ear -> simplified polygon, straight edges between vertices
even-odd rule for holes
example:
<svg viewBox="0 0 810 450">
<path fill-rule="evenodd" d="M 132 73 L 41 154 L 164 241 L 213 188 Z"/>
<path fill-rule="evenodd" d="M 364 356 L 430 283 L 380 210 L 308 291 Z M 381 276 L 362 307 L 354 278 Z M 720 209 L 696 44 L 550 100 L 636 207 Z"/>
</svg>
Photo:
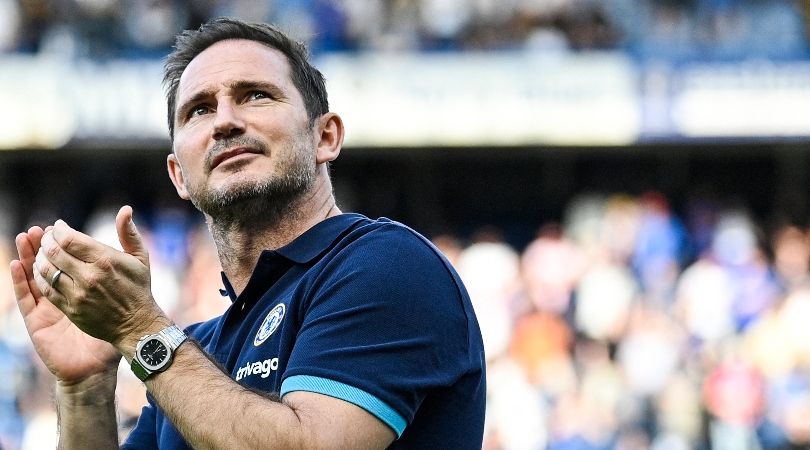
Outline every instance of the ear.
<svg viewBox="0 0 810 450">
<path fill-rule="evenodd" d="M 344 128 L 342 120 L 336 113 L 329 112 L 319 117 L 315 125 L 315 132 L 319 134 L 316 136 L 317 144 L 316 162 L 319 164 L 334 161 L 338 156 L 342 147 L 344 136 Z"/>
<path fill-rule="evenodd" d="M 167 168 L 169 176 L 180 198 L 187 200 L 191 199 L 186 188 L 182 169 L 174 153 L 170 153 L 167 158 Z"/>
</svg>

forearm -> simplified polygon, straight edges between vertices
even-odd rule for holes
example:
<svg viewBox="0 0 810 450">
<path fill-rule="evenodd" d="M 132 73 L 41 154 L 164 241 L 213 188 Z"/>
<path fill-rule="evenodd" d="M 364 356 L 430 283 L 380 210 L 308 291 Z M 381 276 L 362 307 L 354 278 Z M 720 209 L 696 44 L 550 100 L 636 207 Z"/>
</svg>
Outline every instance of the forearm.
<svg viewBox="0 0 810 450">
<path fill-rule="evenodd" d="M 273 448 L 284 449 L 309 448 L 301 422 L 295 411 L 286 405 L 242 387 L 219 369 L 194 342 L 187 342 L 180 347 L 169 370 L 155 375 L 147 381 L 147 387 L 157 403 L 178 430 L 194 449 L 265 448 L 272 441 Z"/>
<path fill-rule="evenodd" d="M 116 372 L 94 375 L 80 383 L 69 385 L 57 381 L 56 392 L 56 401 L 59 429 L 59 449 L 118 449 L 118 434 L 115 403 Z"/>
</svg>

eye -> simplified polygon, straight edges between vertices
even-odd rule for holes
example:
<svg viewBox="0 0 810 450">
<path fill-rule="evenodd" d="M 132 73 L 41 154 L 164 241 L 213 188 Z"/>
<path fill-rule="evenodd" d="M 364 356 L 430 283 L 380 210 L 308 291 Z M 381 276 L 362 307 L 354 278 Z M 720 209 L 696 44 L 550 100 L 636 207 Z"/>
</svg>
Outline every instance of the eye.
<svg viewBox="0 0 810 450">
<path fill-rule="evenodd" d="M 198 105 L 193 107 L 189 110 L 188 117 L 194 117 L 202 115 L 208 113 L 210 109 L 208 106 L 202 105 Z"/>
<path fill-rule="evenodd" d="M 261 91 L 250 91 L 247 96 L 247 100 L 255 100 L 268 99 L 272 98 L 267 92 Z"/>
</svg>

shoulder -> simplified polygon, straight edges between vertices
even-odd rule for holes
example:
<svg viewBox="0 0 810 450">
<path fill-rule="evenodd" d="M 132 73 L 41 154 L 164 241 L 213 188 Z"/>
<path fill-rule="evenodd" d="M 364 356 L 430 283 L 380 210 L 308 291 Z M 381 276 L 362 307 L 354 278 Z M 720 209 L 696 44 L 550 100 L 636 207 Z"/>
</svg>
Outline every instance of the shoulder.
<svg viewBox="0 0 810 450">
<path fill-rule="evenodd" d="M 341 278 L 347 276 L 361 280 L 366 284 L 385 285 L 387 290 L 402 289 L 409 291 L 429 291 L 463 297 L 467 295 L 459 276 L 444 256 L 427 238 L 404 224 L 384 218 L 374 220 L 368 219 L 358 224 L 338 240 L 323 260 L 324 264 L 322 275 Z"/>
<path fill-rule="evenodd" d="M 321 260 L 322 265 L 313 284 L 316 301 L 328 305 L 337 305 L 379 309 L 388 313 L 393 317 L 407 315 L 415 320 L 427 321 L 456 319 L 462 328 L 473 314 L 468 295 L 458 275 L 440 251 L 425 237 L 405 224 L 383 218 L 377 220 L 368 219 L 359 223 L 339 239 L 326 257 Z"/>
<path fill-rule="evenodd" d="M 372 265 L 384 273 L 386 268 L 377 264 L 385 263 L 388 267 L 397 266 L 420 265 L 427 264 L 432 270 L 443 269 L 439 275 L 450 275 L 453 269 L 438 249 L 425 237 L 411 228 L 401 223 L 386 218 L 370 219 L 360 223 L 341 239 L 335 248 L 340 258 L 350 258 L 364 264 Z"/>
</svg>

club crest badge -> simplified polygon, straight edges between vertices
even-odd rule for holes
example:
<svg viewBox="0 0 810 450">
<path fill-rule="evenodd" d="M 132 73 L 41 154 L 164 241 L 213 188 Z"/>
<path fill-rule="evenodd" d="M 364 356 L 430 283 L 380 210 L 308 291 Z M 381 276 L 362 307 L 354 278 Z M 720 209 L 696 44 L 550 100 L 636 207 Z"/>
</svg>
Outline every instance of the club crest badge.
<svg viewBox="0 0 810 450">
<path fill-rule="evenodd" d="M 264 319 L 254 339 L 254 346 L 259 346 L 267 340 L 277 329 L 285 315 L 286 309 L 285 304 L 281 303 L 273 307 L 273 308 Z"/>
</svg>

